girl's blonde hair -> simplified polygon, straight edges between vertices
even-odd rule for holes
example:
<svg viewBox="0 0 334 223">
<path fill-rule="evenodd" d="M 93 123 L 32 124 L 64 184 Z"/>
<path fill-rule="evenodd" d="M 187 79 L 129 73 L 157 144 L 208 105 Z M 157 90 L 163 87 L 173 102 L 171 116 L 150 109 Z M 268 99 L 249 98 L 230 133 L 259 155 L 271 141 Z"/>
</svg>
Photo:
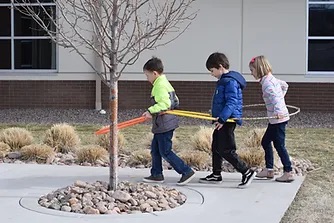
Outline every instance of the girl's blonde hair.
<svg viewBox="0 0 334 223">
<path fill-rule="evenodd" d="M 272 73 L 272 68 L 269 62 L 265 57 L 266 56 L 260 55 L 262 56 L 259 56 L 252 58 L 250 62 L 249 61 L 249 66 L 255 69 L 255 77 L 259 79 L 266 75 L 270 73 Z"/>
</svg>

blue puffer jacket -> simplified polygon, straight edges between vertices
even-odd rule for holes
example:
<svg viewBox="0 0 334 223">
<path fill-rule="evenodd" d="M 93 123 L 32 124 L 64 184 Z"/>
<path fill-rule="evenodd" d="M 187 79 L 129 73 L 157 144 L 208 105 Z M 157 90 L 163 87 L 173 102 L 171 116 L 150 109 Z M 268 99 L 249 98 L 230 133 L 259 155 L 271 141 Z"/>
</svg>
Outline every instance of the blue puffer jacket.
<svg viewBox="0 0 334 223">
<path fill-rule="evenodd" d="M 223 74 L 219 80 L 217 81 L 217 85 L 215 91 L 212 102 L 212 117 L 218 117 L 220 123 L 224 123 L 227 119 L 232 118 L 241 118 L 242 116 L 243 99 L 242 92 L 246 85 L 246 81 L 243 76 L 239 73 L 234 71 L 230 71 L 229 73 Z M 236 120 L 237 125 L 242 125 L 242 120 Z"/>
</svg>

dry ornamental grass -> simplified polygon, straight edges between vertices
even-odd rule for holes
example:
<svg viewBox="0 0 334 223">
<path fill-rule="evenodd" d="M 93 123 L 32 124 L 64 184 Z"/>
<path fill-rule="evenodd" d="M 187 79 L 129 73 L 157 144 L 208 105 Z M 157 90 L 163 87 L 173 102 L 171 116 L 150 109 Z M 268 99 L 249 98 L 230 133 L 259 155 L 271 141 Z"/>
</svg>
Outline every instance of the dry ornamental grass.
<svg viewBox="0 0 334 223">
<path fill-rule="evenodd" d="M 151 163 L 151 157 L 150 150 L 146 149 L 141 149 L 133 152 L 129 158 L 128 162 L 126 163 L 130 166 L 144 165 L 146 167 L 150 165 Z"/>
<path fill-rule="evenodd" d="M 66 153 L 70 152 L 74 152 L 77 145 L 78 146 L 80 142 L 80 141 L 79 137 L 74 128 L 74 127 L 69 125 L 65 123 L 61 124 L 56 124 L 51 127 L 51 129 L 47 130 L 45 134 L 44 143 L 48 145 L 53 148 L 55 148 L 56 152 Z"/>
<path fill-rule="evenodd" d="M 22 147 L 21 151 L 20 151 L 22 156 L 21 159 L 26 160 L 33 160 L 37 162 L 38 163 L 51 163 L 54 157 L 55 157 L 55 153 L 53 149 L 49 146 L 44 144 L 31 144 L 33 145 L 29 145 Z"/>
<path fill-rule="evenodd" d="M 264 151 L 262 148 L 256 147 L 247 147 L 249 148 L 245 148 L 237 150 L 237 152 L 241 160 L 242 159 L 248 166 L 253 167 L 260 167 L 264 165 L 265 164 L 264 155 Z"/>
<path fill-rule="evenodd" d="M 252 129 L 246 136 L 244 141 L 244 145 L 247 147 L 254 147 L 256 148 L 261 147 L 261 141 L 264 134 L 266 130 L 267 129 L 259 128 L 254 128 L 256 129 Z"/>
<path fill-rule="evenodd" d="M 193 151 L 190 150 L 186 151 L 188 150 L 184 151 L 179 154 L 180 158 L 184 160 L 188 165 L 196 169 L 196 170 L 200 170 L 207 169 L 210 158 L 210 155 L 207 153 L 206 152 L 193 150 Z"/>
<path fill-rule="evenodd" d="M 104 148 L 108 151 L 109 150 L 110 142 L 110 133 L 106 134 L 97 135 L 95 141 L 96 139 L 96 144 Z M 118 148 L 120 152 L 121 152 L 125 145 L 126 144 L 126 140 L 123 134 L 119 132 L 118 133 Z"/>
<path fill-rule="evenodd" d="M 251 167 L 262 167 L 265 163 L 264 154 L 264 150 L 262 149 L 261 142 L 263 136 L 265 132 L 265 129 L 261 129 L 257 128 L 253 129 L 246 134 L 245 135 L 243 142 L 244 148 L 241 148 L 237 150 L 237 152 L 240 158 L 244 161 Z"/>
<path fill-rule="evenodd" d="M 199 130 L 191 137 L 191 142 L 193 149 L 206 152 L 207 153 L 211 155 L 212 151 L 211 150 L 212 138 L 213 128 L 209 127 L 201 126 Z"/>
<path fill-rule="evenodd" d="M 0 142 L 0 158 L 4 158 L 10 151 L 10 149 L 11 149 L 9 145 L 3 142 Z"/>
<path fill-rule="evenodd" d="M 104 162 L 108 160 L 108 152 L 102 147 L 98 145 L 86 145 L 81 147 L 76 151 L 77 157 L 77 159 L 79 163 L 90 162 L 88 163 L 96 164 L 96 162 L 100 160 L 100 161 Z"/>
<path fill-rule="evenodd" d="M 23 128 L 16 127 L 12 127 L 10 128 L 4 129 L 0 134 L 0 142 L 2 142 L 10 146 L 11 150 L 12 151 L 19 150 L 24 146 L 32 144 L 33 140 L 33 136 L 32 136 L 31 132 Z"/>
</svg>

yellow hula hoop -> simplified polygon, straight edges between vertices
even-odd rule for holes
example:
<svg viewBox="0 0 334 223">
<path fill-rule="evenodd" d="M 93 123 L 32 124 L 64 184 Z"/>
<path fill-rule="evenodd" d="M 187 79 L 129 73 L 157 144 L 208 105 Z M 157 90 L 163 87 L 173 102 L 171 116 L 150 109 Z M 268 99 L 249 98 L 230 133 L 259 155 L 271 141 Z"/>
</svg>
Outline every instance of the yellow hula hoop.
<svg viewBox="0 0 334 223">
<path fill-rule="evenodd" d="M 189 113 L 185 111 L 179 112 L 181 111 L 175 110 L 167 110 L 169 111 L 165 111 L 164 113 L 177 115 L 182 116 L 194 118 L 198 118 L 212 121 L 216 120 L 216 118 L 210 116 L 210 117 L 207 115 L 200 115 L 199 113 L 195 114 L 192 113 L 194 112 L 189 112 Z M 194 113 L 196 113 L 195 111 Z"/>
<path fill-rule="evenodd" d="M 211 117 L 211 115 L 207 113 L 195 112 L 191 111 L 179 110 L 169 110 L 165 112 L 165 113 L 177 115 L 182 116 L 194 118 L 204 119 L 205 120 L 216 121 L 217 119 L 218 118 Z M 232 119 L 229 119 L 225 122 L 236 122 Z"/>
<path fill-rule="evenodd" d="M 213 117 L 211 117 L 211 114 L 207 113 L 196 112 L 192 111 L 180 110 L 167 110 L 169 111 L 165 111 L 165 113 L 171 114 L 188 117 L 194 118 L 198 118 L 206 120 L 214 121 L 217 119 Z M 235 120 L 260 120 L 273 119 L 277 119 L 276 115 L 272 117 L 252 117 L 234 118 L 228 119 L 227 122 L 235 122 Z M 291 112 L 289 115 L 286 116 L 290 116 L 290 117 L 299 113 L 300 112 L 300 108 L 295 106 L 290 105 L 286 105 L 287 107 L 295 110 L 292 114 Z M 251 107 L 265 106 L 265 104 L 252 104 L 250 105 L 245 105 L 243 106 L 244 108 Z"/>
<path fill-rule="evenodd" d="M 211 114 L 207 113 L 196 112 L 183 110 L 171 110 L 179 113 L 191 114 L 195 115 L 206 116 L 211 117 Z"/>
</svg>

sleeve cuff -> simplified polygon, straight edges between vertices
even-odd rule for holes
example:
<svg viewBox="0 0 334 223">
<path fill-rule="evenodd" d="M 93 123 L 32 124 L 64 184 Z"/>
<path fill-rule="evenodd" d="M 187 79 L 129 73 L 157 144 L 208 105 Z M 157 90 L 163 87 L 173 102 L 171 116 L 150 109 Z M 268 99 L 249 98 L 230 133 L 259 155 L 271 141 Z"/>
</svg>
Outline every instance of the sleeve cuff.
<svg viewBox="0 0 334 223">
<path fill-rule="evenodd" d="M 150 111 L 150 107 L 146 110 L 151 114 L 153 113 Z"/>
<path fill-rule="evenodd" d="M 220 118 L 219 117 L 217 121 L 221 124 L 224 124 L 226 122 L 222 119 Z"/>
</svg>

